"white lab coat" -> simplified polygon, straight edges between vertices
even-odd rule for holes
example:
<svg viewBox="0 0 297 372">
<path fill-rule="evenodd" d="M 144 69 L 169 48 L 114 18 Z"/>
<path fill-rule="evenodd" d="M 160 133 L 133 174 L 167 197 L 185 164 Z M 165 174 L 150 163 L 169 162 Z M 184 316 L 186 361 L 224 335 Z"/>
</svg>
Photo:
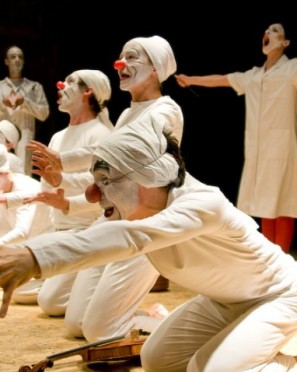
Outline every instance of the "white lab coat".
<svg viewBox="0 0 297 372">
<path fill-rule="evenodd" d="M 265 71 L 264 67 L 255 67 L 245 72 L 239 72 L 228 74 L 228 80 L 235 91 L 240 95 L 245 94 L 246 110 L 245 145 L 245 159 L 239 191 L 237 204 L 240 209 L 252 216 L 264 218 L 276 218 L 282 216 L 297 218 L 297 139 L 296 135 L 297 125 L 297 58 L 289 60 L 285 55 L 273 67 Z"/>
</svg>

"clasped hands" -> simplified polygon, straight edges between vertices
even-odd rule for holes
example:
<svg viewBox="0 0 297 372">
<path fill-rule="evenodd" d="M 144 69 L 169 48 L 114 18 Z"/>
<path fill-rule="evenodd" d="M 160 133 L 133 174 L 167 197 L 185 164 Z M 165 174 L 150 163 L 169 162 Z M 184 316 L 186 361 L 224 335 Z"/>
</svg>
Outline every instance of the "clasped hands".
<svg viewBox="0 0 297 372">
<path fill-rule="evenodd" d="M 23 104 L 24 100 L 24 98 L 21 94 L 17 93 L 12 90 L 10 94 L 10 95 L 7 96 L 3 98 L 3 104 L 8 107 L 14 110 L 19 106 Z"/>
</svg>

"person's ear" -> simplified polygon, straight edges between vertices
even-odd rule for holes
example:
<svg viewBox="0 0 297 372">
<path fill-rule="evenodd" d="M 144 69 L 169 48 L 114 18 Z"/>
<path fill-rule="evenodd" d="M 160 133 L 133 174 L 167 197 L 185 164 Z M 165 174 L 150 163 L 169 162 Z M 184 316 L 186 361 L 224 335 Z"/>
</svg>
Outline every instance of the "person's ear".
<svg viewBox="0 0 297 372">
<path fill-rule="evenodd" d="M 88 97 L 93 94 L 93 88 L 92 87 L 88 87 L 83 93 L 83 95 Z"/>
<path fill-rule="evenodd" d="M 7 142 L 6 145 L 8 151 L 13 149 L 14 147 L 14 146 L 11 142 Z"/>
<path fill-rule="evenodd" d="M 284 40 L 283 42 L 283 46 L 288 47 L 290 44 L 290 40 Z"/>
</svg>

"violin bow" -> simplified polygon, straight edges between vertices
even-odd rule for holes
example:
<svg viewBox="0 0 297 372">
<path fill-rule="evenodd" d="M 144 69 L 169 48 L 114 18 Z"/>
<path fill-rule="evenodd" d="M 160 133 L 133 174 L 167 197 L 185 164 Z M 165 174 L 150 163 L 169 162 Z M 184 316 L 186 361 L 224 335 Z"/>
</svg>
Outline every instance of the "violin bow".
<svg viewBox="0 0 297 372">
<path fill-rule="evenodd" d="M 19 368 L 18 372 L 43 372 L 45 368 L 50 368 L 54 366 L 54 361 L 72 356 L 76 355 L 80 355 L 84 358 L 84 351 L 93 347 L 101 346 L 121 340 L 125 338 L 125 335 L 121 335 L 96 342 L 84 345 L 71 349 L 50 355 L 43 360 L 31 366 L 26 365 Z"/>
</svg>

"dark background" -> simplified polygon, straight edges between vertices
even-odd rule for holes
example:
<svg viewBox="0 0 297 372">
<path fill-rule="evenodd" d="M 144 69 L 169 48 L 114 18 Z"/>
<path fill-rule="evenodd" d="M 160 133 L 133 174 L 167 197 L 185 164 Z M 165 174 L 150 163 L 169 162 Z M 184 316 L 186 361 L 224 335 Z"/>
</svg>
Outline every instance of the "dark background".
<svg viewBox="0 0 297 372">
<path fill-rule="evenodd" d="M 210 1 L 204 4 L 187 1 L 178 2 L 178 7 L 170 3 L 152 2 L 102 2 L 87 0 L 81 1 L 79 6 L 68 0 L 16 0 L 1 4 L 0 17 L 0 49 L 4 60 L 4 51 L 10 44 L 17 44 L 24 50 L 25 58 L 24 77 L 42 82 L 50 104 L 51 114 L 45 123 L 38 123 L 36 139 L 47 144 L 53 133 L 68 125 L 68 115 L 57 110 L 57 95 L 56 82 L 63 79 L 74 70 L 86 68 L 100 69 L 109 76 L 113 90 L 112 99 L 109 106 L 111 120 L 115 122 L 121 111 L 130 104 L 130 93 L 120 91 L 117 74 L 113 67 L 113 63 L 118 57 L 124 43 L 133 37 L 159 35 L 167 39 L 175 52 L 179 72 L 196 75 L 244 71 L 255 65 L 262 65 L 265 59 L 261 50 L 263 31 L 272 23 L 283 22 L 293 43 L 288 49 L 287 56 L 292 57 L 297 56 L 296 39 L 297 22 L 295 12 L 287 3 L 281 2 L 276 6 L 269 2 L 253 4 L 245 2 L 238 2 L 238 6 L 232 6 L 227 3 Z M 238 188 L 243 161 L 244 111 L 244 98 L 239 96 L 230 88 L 209 88 L 193 87 L 193 90 L 180 88 L 172 76 L 164 85 L 164 94 L 168 94 L 181 105 L 185 118 L 185 125 L 182 149 L 189 171 L 203 182 L 219 186 L 232 202 L 236 202 Z M 0 80 L 8 74 L 4 61 L 0 66 Z"/>
</svg>

